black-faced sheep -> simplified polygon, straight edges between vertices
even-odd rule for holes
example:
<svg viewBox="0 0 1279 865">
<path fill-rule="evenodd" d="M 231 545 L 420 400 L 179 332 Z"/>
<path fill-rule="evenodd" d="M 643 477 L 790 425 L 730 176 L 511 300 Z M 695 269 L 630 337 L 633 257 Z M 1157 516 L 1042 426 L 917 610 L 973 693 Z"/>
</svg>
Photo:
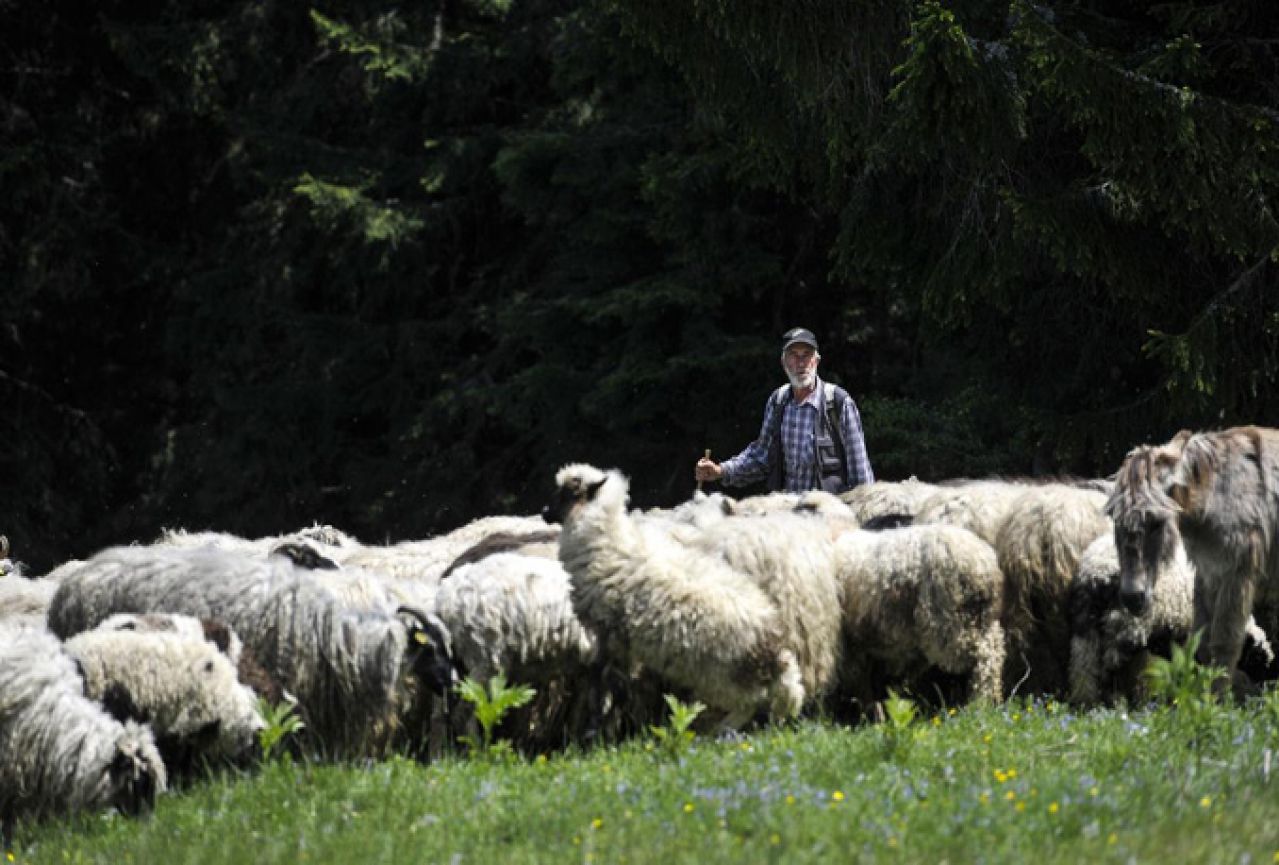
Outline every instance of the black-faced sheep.
<svg viewBox="0 0 1279 865">
<path fill-rule="evenodd" d="M 723 727 L 740 727 L 762 709 L 776 718 L 794 717 L 805 699 L 795 654 L 784 647 L 779 611 L 760 588 L 717 557 L 691 548 L 671 539 L 658 521 L 638 522 L 627 513 L 628 481 L 619 473 L 579 464 L 563 467 L 556 475 L 557 496 L 546 512 L 547 521 L 561 521 L 560 558 L 572 579 L 574 607 L 580 620 L 598 636 L 604 657 L 617 659 L 623 669 L 635 663 L 687 690 L 707 706 L 724 713 Z"/>
<path fill-rule="evenodd" d="M 54 636 L 42 628 L 0 622 L 0 829 L 9 838 L 16 821 L 72 812 L 95 811 L 113 807 L 131 815 L 151 809 L 156 795 L 166 789 L 167 773 L 148 727 L 131 722 L 121 724 L 83 693 L 82 682 L 75 665 Z"/>
</svg>

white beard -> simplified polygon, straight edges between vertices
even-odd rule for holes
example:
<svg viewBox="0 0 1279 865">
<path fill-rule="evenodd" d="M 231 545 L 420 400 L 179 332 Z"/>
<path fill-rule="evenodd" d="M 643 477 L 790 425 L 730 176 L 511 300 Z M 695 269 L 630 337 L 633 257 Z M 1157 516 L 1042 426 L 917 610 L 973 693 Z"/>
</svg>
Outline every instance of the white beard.
<svg viewBox="0 0 1279 865">
<path fill-rule="evenodd" d="M 810 370 L 800 373 L 794 373 L 787 371 L 787 376 L 791 386 L 802 390 L 812 388 L 815 384 L 816 375 L 815 371 Z"/>
</svg>

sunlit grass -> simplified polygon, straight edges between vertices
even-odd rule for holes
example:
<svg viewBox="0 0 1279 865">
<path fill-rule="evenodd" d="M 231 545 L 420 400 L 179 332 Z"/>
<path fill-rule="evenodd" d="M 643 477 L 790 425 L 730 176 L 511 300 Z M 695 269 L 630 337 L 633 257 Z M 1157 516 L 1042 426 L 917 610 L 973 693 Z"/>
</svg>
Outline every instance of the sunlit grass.
<svg viewBox="0 0 1279 865">
<path fill-rule="evenodd" d="M 1213 735 L 1190 742 L 1168 711 L 1074 713 L 1058 704 L 1026 703 L 925 716 L 916 721 L 909 749 L 885 749 L 882 731 L 810 722 L 730 740 L 698 739 L 675 755 L 649 738 L 613 748 L 510 764 L 452 759 L 425 766 L 402 758 L 352 767 L 276 761 L 246 776 L 225 775 L 162 798 L 153 817 L 141 822 L 105 816 L 20 831 L 13 853 L 15 862 L 205 863 L 340 862 L 694 862 L 698 863 L 894 861 L 961 862 L 1274 862 L 1279 851 L 1279 796 L 1272 754 L 1279 742 L 1274 707 L 1259 703 L 1214 713 Z"/>
</svg>

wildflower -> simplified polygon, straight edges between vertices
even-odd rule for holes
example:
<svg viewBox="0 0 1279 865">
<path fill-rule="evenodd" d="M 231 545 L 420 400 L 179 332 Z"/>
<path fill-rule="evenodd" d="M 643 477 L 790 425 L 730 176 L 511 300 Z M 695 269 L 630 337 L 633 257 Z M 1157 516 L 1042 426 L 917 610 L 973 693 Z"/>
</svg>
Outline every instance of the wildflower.
<svg viewBox="0 0 1279 865">
<path fill-rule="evenodd" d="M 1199 804 L 1201 808 L 1208 808 L 1212 805 L 1212 800 L 1210 796 L 1205 795 L 1200 799 Z"/>
<path fill-rule="evenodd" d="M 1014 790 L 1010 790 L 1005 793 L 1004 798 L 1010 802 L 1016 798 L 1016 794 Z"/>
<path fill-rule="evenodd" d="M 686 802 L 683 807 L 683 811 L 686 813 L 692 813 L 694 810 L 694 805 L 690 802 Z"/>
<path fill-rule="evenodd" d="M 995 769 L 993 775 L 997 782 L 1001 784 L 1005 782 L 1008 778 L 1008 775 L 1001 770 Z"/>
<path fill-rule="evenodd" d="M 781 836 L 777 833 L 773 833 L 770 837 L 770 843 L 775 846 L 781 844 Z"/>
<path fill-rule="evenodd" d="M 895 848 L 899 845 L 896 836 L 888 836 L 887 843 L 890 848 Z"/>
<path fill-rule="evenodd" d="M 1096 786 L 1094 786 L 1089 789 L 1089 797 L 1096 798 L 1099 794 L 1099 788 Z"/>
<path fill-rule="evenodd" d="M 742 742 L 739 747 L 743 751 L 749 752 L 753 750 L 750 742 Z"/>
<path fill-rule="evenodd" d="M 1117 833 L 1111 832 L 1107 839 L 1107 843 L 1112 846 L 1118 843 L 1118 838 Z"/>
<path fill-rule="evenodd" d="M 1051 814 L 1057 814 L 1061 808 L 1058 803 L 1054 801 L 1048 807 L 1048 812 Z"/>
<path fill-rule="evenodd" d="M 1015 805 L 1015 810 L 1019 813 L 1024 812 L 1026 807 L 1024 802 L 1017 802 Z"/>
<path fill-rule="evenodd" d="M 989 794 L 983 791 L 978 797 L 979 801 L 982 805 L 988 804 L 990 800 Z"/>
<path fill-rule="evenodd" d="M 992 741 L 993 735 L 988 733 L 983 738 L 983 744 L 990 744 Z"/>
<path fill-rule="evenodd" d="M 538 765 L 545 765 L 548 761 L 548 757 L 544 754 L 539 754 L 534 762 Z"/>
<path fill-rule="evenodd" d="M 835 790 L 832 794 L 832 799 L 837 802 L 844 800 L 845 796 L 840 790 Z"/>
<path fill-rule="evenodd" d="M 1010 768 L 1006 773 L 1008 778 L 1012 779 L 1017 777 L 1017 772 L 1015 768 Z"/>
<path fill-rule="evenodd" d="M 592 829 L 598 830 L 602 827 L 603 823 L 603 819 L 598 817 L 591 821 L 593 822 L 591 824 Z"/>
<path fill-rule="evenodd" d="M 785 803 L 788 805 L 794 805 L 796 801 L 794 795 L 788 794 L 785 799 Z"/>
<path fill-rule="evenodd" d="M 957 710 L 952 707 L 948 709 L 947 714 L 952 717 L 956 715 Z"/>
<path fill-rule="evenodd" d="M 941 726 L 941 720 L 940 716 L 934 716 L 932 719 L 932 725 L 936 727 Z"/>
<path fill-rule="evenodd" d="M 1015 722 L 1020 721 L 1021 717 L 1020 713 L 1014 713 L 1011 717 L 1011 721 Z"/>
</svg>

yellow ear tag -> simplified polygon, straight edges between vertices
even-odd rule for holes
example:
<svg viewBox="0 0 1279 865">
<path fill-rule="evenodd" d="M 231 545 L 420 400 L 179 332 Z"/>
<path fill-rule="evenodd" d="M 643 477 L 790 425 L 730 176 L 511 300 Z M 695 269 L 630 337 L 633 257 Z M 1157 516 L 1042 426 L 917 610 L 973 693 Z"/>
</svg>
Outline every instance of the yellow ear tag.
<svg viewBox="0 0 1279 865">
<path fill-rule="evenodd" d="M 413 636 L 415 641 L 420 645 L 425 646 L 431 646 L 431 641 L 423 631 L 416 631 Z"/>
</svg>

